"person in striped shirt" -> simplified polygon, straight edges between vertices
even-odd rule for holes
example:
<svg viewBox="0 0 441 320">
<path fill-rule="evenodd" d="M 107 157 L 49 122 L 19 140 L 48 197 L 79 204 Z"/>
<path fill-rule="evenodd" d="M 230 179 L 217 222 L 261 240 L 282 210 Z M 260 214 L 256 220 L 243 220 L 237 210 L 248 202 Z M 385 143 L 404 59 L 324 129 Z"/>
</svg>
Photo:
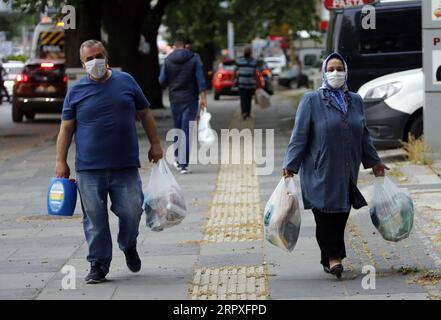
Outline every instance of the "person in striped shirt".
<svg viewBox="0 0 441 320">
<path fill-rule="evenodd" d="M 235 75 L 240 95 L 241 106 L 242 114 L 243 119 L 245 120 L 250 117 L 252 105 L 252 98 L 255 92 L 257 84 L 257 62 L 252 56 L 252 51 L 250 47 L 246 47 L 244 50 L 244 55 L 236 60 L 236 70 Z"/>
</svg>

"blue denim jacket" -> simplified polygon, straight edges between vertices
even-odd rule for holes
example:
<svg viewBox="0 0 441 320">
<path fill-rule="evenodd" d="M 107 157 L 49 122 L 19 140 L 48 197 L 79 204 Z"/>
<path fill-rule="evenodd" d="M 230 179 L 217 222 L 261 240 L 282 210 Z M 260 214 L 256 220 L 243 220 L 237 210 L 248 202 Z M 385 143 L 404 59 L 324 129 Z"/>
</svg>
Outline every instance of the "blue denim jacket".
<svg viewBox="0 0 441 320">
<path fill-rule="evenodd" d="M 305 209 L 317 209 L 323 212 L 349 212 L 351 205 L 357 209 L 367 205 L 365 199 L 356 186 L 361 162 L 365 168 L 370 168 L 380 163 L 381 161 L 374 147 L 369 133 L 366 127 L 362 98 L 357 94 L 350 92 L 348 109 L 346 113 L 341 112 L 333 100 L 322 89 L 317 91 L 305 94 L 298 107 L 294 127 L 284 160 L 283 167 L 297 174 L 300 170 L 302 193 Z"/>
</svg>

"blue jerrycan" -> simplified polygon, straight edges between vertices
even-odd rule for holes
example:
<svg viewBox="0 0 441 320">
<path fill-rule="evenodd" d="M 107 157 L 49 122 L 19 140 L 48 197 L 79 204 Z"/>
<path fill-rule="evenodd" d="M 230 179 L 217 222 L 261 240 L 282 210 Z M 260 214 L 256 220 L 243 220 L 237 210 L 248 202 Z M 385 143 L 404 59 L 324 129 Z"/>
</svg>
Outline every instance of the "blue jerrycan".
<svg viewBox="0 0 441 320">
<path fill-rule="evenodd" d="M 73 216 L 75 210 L 77 198 L 77 187 L 76 183 L 74 179 L 60 178 L 52 178 L 49 185 L 47 196 L 47 206 L 49 215 L 66 216 Z"/>
</svg>

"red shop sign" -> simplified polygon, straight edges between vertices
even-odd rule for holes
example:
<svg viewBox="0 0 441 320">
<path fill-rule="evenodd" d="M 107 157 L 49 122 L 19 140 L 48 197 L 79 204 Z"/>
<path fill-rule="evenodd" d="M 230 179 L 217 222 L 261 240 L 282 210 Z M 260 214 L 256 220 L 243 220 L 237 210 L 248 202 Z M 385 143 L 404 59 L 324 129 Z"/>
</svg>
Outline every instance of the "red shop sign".
<svg viewBox="0 0 441 320">
<path fill-rule="evenodd" d="M 377 0 L 325 0 L 324 3 L 325 7 L 329 10 L 346 8 L 351 7 L 360 6 L 377 2 Z"/>
</svg>

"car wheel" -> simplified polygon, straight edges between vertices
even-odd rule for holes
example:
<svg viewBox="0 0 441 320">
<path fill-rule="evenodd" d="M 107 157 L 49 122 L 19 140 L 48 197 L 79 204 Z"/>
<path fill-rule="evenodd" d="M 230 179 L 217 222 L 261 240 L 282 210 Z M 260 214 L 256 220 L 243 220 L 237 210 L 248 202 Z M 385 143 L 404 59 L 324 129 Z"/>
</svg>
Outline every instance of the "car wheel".
<svg viewBox="0 0 441 320">
<path fill-rule="evenodd" d="M 35 113 L 33 112 L 27 112 L 29 113 L 25 113 L 25 116 L 27 120 L 33 120 L 35 117 Z"/>
<path fill-rule="evenodd" d="M 220 99 L 220 95 L 216 93 L 214 95 L 214 100 L 216 100 L 216 101 Z"/>
<path fill-rule="evenodd" d="M 298 85 L 297 84 L 293 79 L 291 82 L 290 80 L 288 87 L 291 89 L 297 89 Z"/>
<path fill-rule="evenodd" d="M 423 117 L 424 116 L 420 115 L 414 119 L 411 124 L 409 128 L 409 133 L 416 138 L 418 138 L 422 136 L 423 134 Z"/>
<path fill-rule="evenodd" d="M 12 118 L 13 122 L 22 122 L 23 118 L 23 114 L 14 103 L 12 106 Z"/>
</svg>

